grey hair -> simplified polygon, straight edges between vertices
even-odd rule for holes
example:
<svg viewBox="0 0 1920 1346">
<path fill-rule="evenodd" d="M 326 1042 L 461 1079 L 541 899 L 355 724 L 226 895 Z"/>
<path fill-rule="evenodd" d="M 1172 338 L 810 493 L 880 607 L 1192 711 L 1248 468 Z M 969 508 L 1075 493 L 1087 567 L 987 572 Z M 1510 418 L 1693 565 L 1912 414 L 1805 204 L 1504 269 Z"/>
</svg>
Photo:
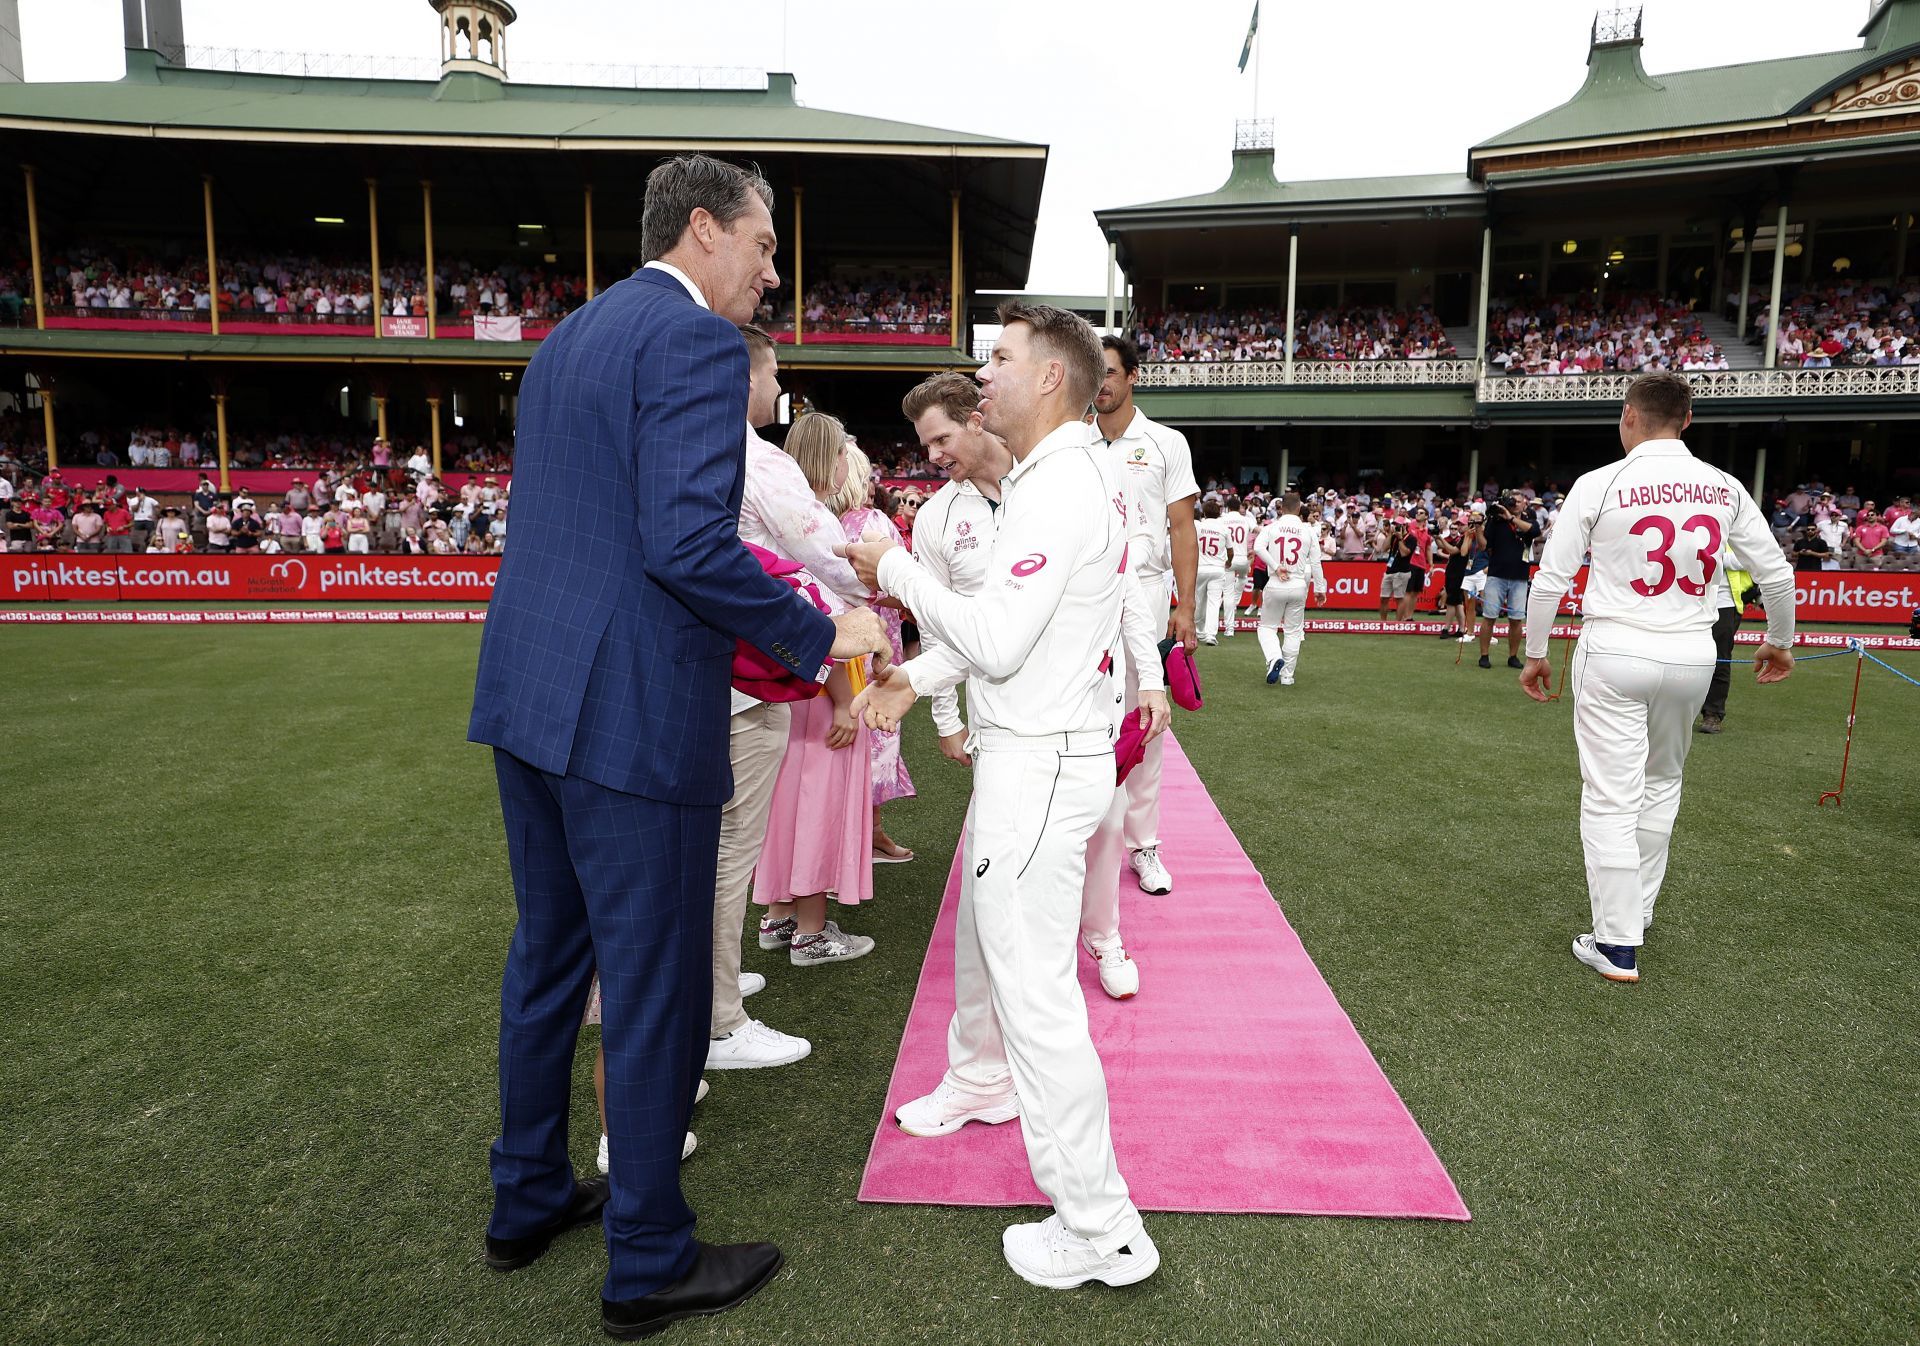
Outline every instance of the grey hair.
<svg viewBox="0 0 1920 1346">
<path fill-rule="evenodd" d="M 642 218 L 642 261 L 661 259 L 676 246 L 688 227 L 693 209 L 704 208 L 725 227 L 747 212 L 751 197 L 757 195 L 771 213 L 773 206 L 773 189 L 755 164 L 743 167 L 699 153 L 674 156 L 658 164 L 647 177 Z"/>
</svg>

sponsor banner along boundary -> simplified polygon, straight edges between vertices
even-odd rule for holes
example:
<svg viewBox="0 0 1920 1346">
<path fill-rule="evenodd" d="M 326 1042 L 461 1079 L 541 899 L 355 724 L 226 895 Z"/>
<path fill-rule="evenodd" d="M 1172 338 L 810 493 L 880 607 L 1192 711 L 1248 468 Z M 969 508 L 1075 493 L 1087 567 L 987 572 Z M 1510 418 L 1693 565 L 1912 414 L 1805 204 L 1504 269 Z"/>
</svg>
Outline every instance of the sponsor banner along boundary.
<svg viewBox="0 0 1920 1346">
<path fill-rule="evenodd" d="M 120 555 L 55 553 L 0 555 L 0 601 L 208 601 L 378 600 L 487 601 L 498 573 L 499 557 L 372 555 Z M 1804 572 L 1796 576 L 1796 612 L 1800 622 L 1905 625 L 1920 605 L 1920 572 Z M 1331 611 L 1378 609 L 1382 563 L 1333 563 L 1325 565 Z M 1577 616 L 1585 579 L 1583 569 L 1561 609 L 1565 616 Z M 1435 594 L 1430 584 L 1418 606 L 1429 611 Z"/>
<path fill-rule="evenodd" d="M 49 610 L 0 609 L 0 624 L 228 625 L 241 624 L 460 624 L 485 622 L 484 609 L 369 610 L 335 609 L 163 610 L 121 609 Z M 1311 634 L 1362 634 L 1435 637 L 1437 622 L 1389 622 L 1323 618 L 1307 620 L 1305 630 Z M 1835 632 L 1800 632 L 1795 649 L 1843 649 L 1856 640 L 1866 649 L 1920 650 L 1920 640 L 1894 635 Z M 1736 632 L 1736 644 L 1757 646 L 1764 634 L 1758 631 Z M 1567 624 L 1554 627 L 1555 639 L 1572 639 L 1580 633 L 1578 625 Z M 1253 622 L 1241 621 L 1239 630 L 1253 632 Z M 1506 624 L 1496 625 L 1496 639 L 1505 636 Z"/>
</svg>

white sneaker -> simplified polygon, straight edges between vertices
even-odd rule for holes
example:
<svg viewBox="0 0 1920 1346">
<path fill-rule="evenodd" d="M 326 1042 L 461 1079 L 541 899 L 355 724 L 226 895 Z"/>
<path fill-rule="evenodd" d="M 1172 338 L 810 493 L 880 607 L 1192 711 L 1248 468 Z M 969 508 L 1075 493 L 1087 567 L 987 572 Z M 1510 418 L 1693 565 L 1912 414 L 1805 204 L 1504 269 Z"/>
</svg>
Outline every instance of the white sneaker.
<svg viewBox="0 0 1920 1346">
<path fill-rule="evenodd" d="M 1137 877 L 1139 889 L 1150 894 L 1159 895 L 1169 893 L 1174 885 L 1171 876 L 1159 859 L 1157 845 L 1134 851 L 1131 857 L 1131 866 Z"/>
<path fill-rule="evenodd" d="M 705 1069 L 712 1070 L 747 1069 L 781 1066 L 802 1060 L 810 1054 L 812 1044 L 805 1039 L 781 1033 L 754 1019 L 741 1028 L 724 1037 L 710 1040 Z"/>
<path fill-rule="evenodd" d="M 1469 631 L 1458 637 L 1457 643 L 1464 644 L 1471 644 L 1477 639 L 1476 632 Z"/>
<path fill-rule="evenodd" d="M 610 1162 L 607 1136 L 603 1134 L 600 1138 L 596 1162 L 598 1171 L 601 1175 L 607 1175 L 610 1171 Z M 690 1157 L 697 1147 L 697 1139 L 694 1133 L 688 1132 L 685 1137 L 681 1158 L 683 1163 Z"/>
<path fill-rule="evenodd" d="M 1099 947 L 1087 940 L 1083 940 L 1083 946 L 1098 962 L 1101 985 L 1107 996 L 1117 1000 L 1129 999 L 1138 993 L 1140 985 L 1139 967 L 1129 956 L 1121 943 L 1117 941 L 1104 948 Z"/>
<path fill-rule="evenodd" d="M 1279 685 L 1284 686 L 1293 686 L 1296 680 L 1291 676 L 1282 674 Z"/>
<path fill-rule="evenodd" d="M 708 1083 L 703 1077 L 699 1082 L 695 1098 L 696 1105 L 704 1100 L 710 1091 Z"/>
<path fill-rule="evenodd" d="M 744 999 L 755 994 L 764 989 L 767 983 L 764 975 L 756 972 L 741 972 L 738 978 L 739 995 Z"/>
<path fill-rule="evenodd" d="M 988 1099 L 959 1091 L 943 1080 L 932 1093 L 904 1104 L 896 1110 L 896 1122 L 904 1133 L 918 1137 L 936 1137 L 951 1134 L 972 1120 L 991 1125 L 1013 1120 L 1021 1114 L 1017 1096 L 1010 1090 L 998 1099 Z"/>
<path fill-rule="evenodd" d="M 1040 1222 L 1009 1226 L 1003 1233 L 1003 1253 L 1010 1267 L 1025 1281 L 1044 1289 L 1072 1289 L 1095 1279 L 1111 1286 L 1123 1286 L 1144 1280 L 1157 1270 L 1160 1260 L 1157 1248 L 1144 1229 L 1114 1253 L 1103 1257 L 1089 1241 L 1065 1229 L 1057 1213 Z"/>
</svg>

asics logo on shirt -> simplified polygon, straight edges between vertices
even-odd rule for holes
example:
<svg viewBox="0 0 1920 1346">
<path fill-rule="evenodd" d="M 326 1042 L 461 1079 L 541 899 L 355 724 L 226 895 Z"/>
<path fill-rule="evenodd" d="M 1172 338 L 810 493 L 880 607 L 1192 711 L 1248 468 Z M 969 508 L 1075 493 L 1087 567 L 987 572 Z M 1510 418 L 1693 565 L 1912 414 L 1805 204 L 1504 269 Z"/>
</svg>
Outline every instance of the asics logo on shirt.
<svg viewBox="0 0 1920 1346">
<path fill-rule="evenodd" d="M 1013 564 L 1011 568 L 1012 575 L 1023 578 L 1035 574 L 1047 564 L 1047 559 L 1044 554 L 1035 553 Z"/>
</svg>

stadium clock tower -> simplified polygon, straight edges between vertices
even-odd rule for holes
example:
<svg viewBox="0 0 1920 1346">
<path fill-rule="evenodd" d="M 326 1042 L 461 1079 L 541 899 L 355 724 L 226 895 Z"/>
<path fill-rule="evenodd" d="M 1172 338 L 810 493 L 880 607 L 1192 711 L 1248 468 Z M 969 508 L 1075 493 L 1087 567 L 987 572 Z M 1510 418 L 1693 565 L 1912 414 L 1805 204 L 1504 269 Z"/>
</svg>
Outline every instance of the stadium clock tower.
<svg viewBox="0 0 1920 1346">
<path fill-rule="evenodd" d="M 517 17 L 513 5 L 506 0 L 428 0 L 441 19 L 442 77 L 458 73 L 480 74 L 504 83 L 508 75 L 504 48 L 505 30 Z"/>
</svg>

